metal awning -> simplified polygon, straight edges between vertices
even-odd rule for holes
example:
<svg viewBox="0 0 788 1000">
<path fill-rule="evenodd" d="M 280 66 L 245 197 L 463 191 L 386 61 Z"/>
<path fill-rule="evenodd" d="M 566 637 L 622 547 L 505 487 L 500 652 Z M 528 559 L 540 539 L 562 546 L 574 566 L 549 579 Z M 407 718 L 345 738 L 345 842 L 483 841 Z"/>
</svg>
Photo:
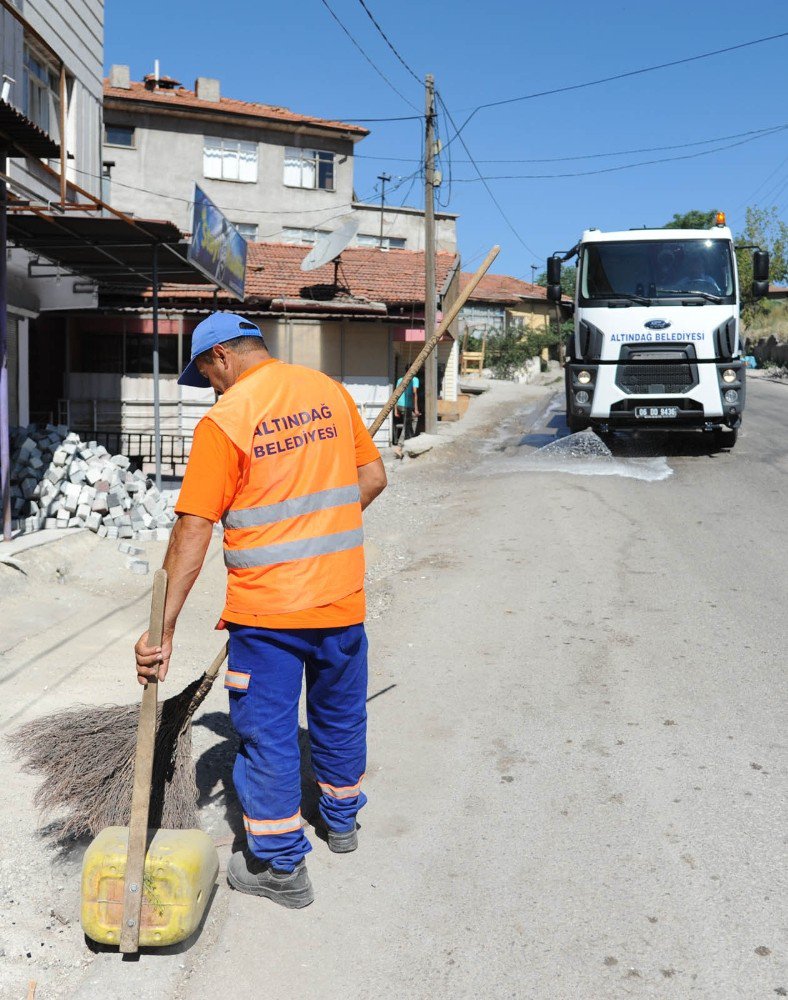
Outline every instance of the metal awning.
<svg viewBox="0 0 788 1000">
<path fill-rule="evenodd" d="M 61 152 L 60 145 L 38 126 L 7 102 L 0 100 L 0 148 L 4 155 L 12 158 L 28 156 L 52 159 L 59 159 Z"/>
<path fill-rule="evenodd" d="M 160 283 L 201 286 L 211 286 L 211 282 L 187 260 L 188 245 L 179 229 L 171 222 L 102 216 L 58 214 L 44 212 L 10 211 L 8 217 L 8 241 L 56 266 L 96 281 L 101 288 L 115 288 L 135 292 L 143 292 Z"/>
</svg>

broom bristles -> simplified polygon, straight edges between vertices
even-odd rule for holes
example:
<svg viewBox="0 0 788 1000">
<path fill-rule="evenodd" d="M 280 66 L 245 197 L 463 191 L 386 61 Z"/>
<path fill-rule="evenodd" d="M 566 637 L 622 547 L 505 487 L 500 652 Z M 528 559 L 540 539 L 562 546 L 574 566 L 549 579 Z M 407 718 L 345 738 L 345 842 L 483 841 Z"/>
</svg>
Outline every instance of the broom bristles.
<svg viewBox="0 0 788 1000">
<path fill-rule="evenodd" d="M 28 722 L 7 737 L 23 761 L 24 769 L 43 775 L 44 779 L 35 796 L 35 804 L 44 815 L 65 813 L 62 821 L 49 828 L 48 835 L 57 841 L 93 835 L 108 826 L 127 826 L 129 821 L 140 704 L 125 706 L 81 706 Z M 168 829 L 187 829 L 197 826 L 197 788 L 191 752 L 191 716 L 197 706 L 195 695 L 201 687 L 208 689 L 202 677 L 159 705 L 149 818 L 149 827 Z"/>
</svg>

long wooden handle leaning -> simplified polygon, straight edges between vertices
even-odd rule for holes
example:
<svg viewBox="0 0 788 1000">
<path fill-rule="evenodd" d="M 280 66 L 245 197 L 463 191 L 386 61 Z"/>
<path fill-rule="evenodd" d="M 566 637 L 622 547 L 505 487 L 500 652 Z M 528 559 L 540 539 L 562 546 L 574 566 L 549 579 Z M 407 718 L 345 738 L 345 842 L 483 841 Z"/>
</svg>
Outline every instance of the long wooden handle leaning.
<svg viewBox="0 0 788 1000">
<path fill-rule="evenodd" d="M 500 247 L 496 245 L 489 252 L 487 256 L 466 287 L 461 292 L 442 320 L 436 331 L 418 355 L 399 384 L 394 390 L 388 401 L 373 422 L 369 429 L 369 433 L 373 437 L 377 432 L 413 379 L 423 365 L 427 357 L 432 353 L 440 339 L 448 329 L 497 256 L 500 251 Z"/>
<path fill-rule="evenodd" d="M 157 720 L 158 679 L 151 679 L 144 688 L 139 718 L 125 875 L 123 917 L 119 945 L 121 953 L 135 953 L 139 950 L 140 919 L 142 903 L 144 867 L 147 844 L 148 820 Z M 149 630 L 149 645 L 158 646 L 162 643 L 167 585 L 167 573 L 159 569 L 154 575 Z"/>
</svg>

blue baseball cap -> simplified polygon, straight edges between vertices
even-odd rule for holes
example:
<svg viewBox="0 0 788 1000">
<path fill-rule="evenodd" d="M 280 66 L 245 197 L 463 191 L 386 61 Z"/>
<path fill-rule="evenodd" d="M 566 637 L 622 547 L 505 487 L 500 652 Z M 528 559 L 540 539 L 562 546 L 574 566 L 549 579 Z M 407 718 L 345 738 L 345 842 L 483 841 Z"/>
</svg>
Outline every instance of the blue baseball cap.
<svg viewBox="0 0 788 1000">
<path fill-rule="evenodd" d="M 250 336 L 260 337 L 264 347 L 263 335 L 258 327 L 240 315 L 223 312 L 215 312 L 199 323 L 193 332 L 191 346 L 191 359 L 178 380 L 178 384 L 206 388 L 210 386 L 209 381 L 201 375 L 195 363 L 197 357 L 217 344 L 241 337 Z"/>
</svg>

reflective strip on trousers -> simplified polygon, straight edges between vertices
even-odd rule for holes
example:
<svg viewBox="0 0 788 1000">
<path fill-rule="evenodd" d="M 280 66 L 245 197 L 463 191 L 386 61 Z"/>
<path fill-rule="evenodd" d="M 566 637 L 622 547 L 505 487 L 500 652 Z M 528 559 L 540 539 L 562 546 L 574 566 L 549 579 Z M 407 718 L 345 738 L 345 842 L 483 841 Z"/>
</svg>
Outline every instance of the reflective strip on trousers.
<svg viewBox="0 0 788 1000">
<path fill-rule="evenodd" d="M 251 675 L 247 672 L 240 672 L 227 669 L 225 677 L 225 688 L 244 691 L 248 689 Z"/>
<path fill-rule="evenodd" d="M 239 549 L 224 549 L 225 565 L 231 569 L 240 569 L 267 566 L 349 550 L 363 545 L 363 528 L 309 538 L 296 541 L 279 543 L 263 546 Z"/>
<path fill-rule="evenodd" d="M 353 485 L 323 490 L 269 505 L 243 509 L 232 509 L 226 512 L 222 520 L 226 529 L 239 529 L 267 525 L 317 511 L 350 504 L 361 500 L 358 485 Z"/>
<path fill-rule="evenodd" d="M 343 799 L 357 797 L 360 793 L 361 783 L 366 775 L 362 775 L 356 784 L 351 786 L 334 786 L 328 783 L 318 782 L 320 789 L 326 794 L 336 799 Z"/>
<path fill-rule="evenodd" d="M 246 832 L 254 836 L 263 836 L 281 834 L 295 831 L 301 829 L 301 816 L 300 811 L 292 816 L 284 819 L 272 820 L 256 820 L 244 815 L 244 824 Z"/>
</svg>

